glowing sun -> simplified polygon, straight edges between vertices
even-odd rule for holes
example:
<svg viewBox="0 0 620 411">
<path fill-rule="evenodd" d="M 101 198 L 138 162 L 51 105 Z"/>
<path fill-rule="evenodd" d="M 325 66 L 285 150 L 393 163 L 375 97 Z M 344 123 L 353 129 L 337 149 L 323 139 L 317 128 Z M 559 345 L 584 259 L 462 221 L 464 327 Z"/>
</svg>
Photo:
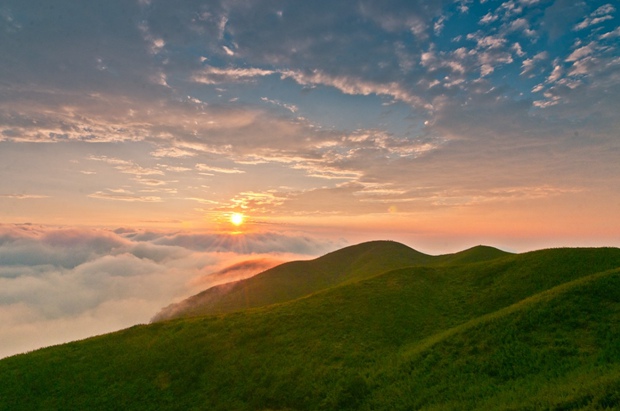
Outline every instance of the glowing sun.
<svg viewBox="0 0 620 411">
<path fill-rule="evenodd" d="M 230 217 L 230 221 L 233 225 L 238 226 L 240 226 L 244 221 L 244 215 L 240 213 L 232 213 Z"/>
</svg>

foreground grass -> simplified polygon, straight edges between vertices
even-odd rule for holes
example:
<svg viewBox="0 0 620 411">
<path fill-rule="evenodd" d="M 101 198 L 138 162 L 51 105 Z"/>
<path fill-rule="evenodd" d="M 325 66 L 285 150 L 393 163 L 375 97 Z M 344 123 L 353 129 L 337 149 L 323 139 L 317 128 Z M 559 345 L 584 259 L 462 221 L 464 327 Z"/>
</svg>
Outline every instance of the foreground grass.
<svg viewBox="0 0 620 411">
<path fill-rule="evenodd" d="M 545 250 L 474 263 L 405 268 L 329 289 L 292 302 L 224 315 L 177 320 L 135 327 L 120 332 L 0 360 L 0 410 L 63 409 L 211 409 L 216 410 L 353 409 L 372 410 L 533 409 L 620 409 L 620 270 L 620 251 L 615 249 Z"/>
</svg>

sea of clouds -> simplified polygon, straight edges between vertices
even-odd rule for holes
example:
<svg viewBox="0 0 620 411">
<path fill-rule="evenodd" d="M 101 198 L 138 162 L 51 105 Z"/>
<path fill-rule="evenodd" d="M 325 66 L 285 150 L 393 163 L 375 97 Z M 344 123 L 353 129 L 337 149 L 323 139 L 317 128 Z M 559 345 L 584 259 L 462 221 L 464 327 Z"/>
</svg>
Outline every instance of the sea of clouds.
<svg viewBox="0 0 620 411">
<path fill-rule="evenodd" d="M 279 263 L 295 259 L 308 259 L 337 248 L 344 244 L 291 234 L 253 233 L 241 235 L 139 230 L 123 228 L 114 230 L 86 228 L 62 228 L 27 225 L 0 225 L 0 358 L 42 347 L 88 337 L 148 322 L 162 307 L 197 293 L 211 286 L 252 276 Z"/>
</svg>

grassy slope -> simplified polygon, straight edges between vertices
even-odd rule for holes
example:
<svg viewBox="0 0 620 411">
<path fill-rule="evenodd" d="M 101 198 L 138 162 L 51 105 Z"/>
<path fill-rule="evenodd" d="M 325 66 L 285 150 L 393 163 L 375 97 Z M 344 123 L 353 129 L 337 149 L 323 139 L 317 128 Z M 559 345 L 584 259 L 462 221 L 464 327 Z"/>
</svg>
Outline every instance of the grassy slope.
<svg viewBox="0 0 620 411">
<path fill-rule="evenodd" d="M 481 263 L 405 268 L 337 287 L 292 302 L 230 314 L 157 323 L 6 359 L 0 362 L 0 409 L 249 409 L 567 409 L 620 407 L 620 269 L 620 249 L 559 249 L 509 256 Z"/>
<path fill-rule="evenodd" d="M 435 257 L 421 253 L 397 242 L 389 241 L 372 241 L 344 248 L 310 261 L 298 261 L 286 263 L 268 270 L 251 278 L 210 288 L 177 304 L 170 305 L 157 314 L 154 321 L 231 312 L 293 300 L 332 287 L 345 283 L 369 278 L 394 269 L 411 266 L 462 263 L 495 259 L 509 254 L 494 248 L 480 246 L 458 253 Z"/>
<path fill-rule="evenodd" d="M 283 264 L 268 270 L 251 278 L 210 288 L 178 304 L 174 304 L 164 309 L 155 317 L 154 322 L 168 319 L 230 312 L 292 300 L 349 281 L 359 280 L 397 268 L 427 263 L 434 257 L 419 252 L 399 243 L 390 241 L 373 241 L 341 249 L 310 261 L 296 261 Z"/>
<path fill-rule="evenodd" d="M 433 259 L 433 264 L 460 264 L 487 261 L 502 257 L 508 256 L 509 253 L 492 247 L 480 245 L 457 253 L 438 256 Z"/>
</svg>

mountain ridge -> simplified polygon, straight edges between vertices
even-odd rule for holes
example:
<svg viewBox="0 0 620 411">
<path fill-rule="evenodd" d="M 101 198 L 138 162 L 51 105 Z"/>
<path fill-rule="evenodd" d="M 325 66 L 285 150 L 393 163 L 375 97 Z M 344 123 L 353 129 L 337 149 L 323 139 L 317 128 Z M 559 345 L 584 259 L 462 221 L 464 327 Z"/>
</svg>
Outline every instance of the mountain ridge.
<svg viewBox="0 0 620 411">
<path fill-rule="evenodd" d="M 365 242 L 340 249 L 311 260 L 287 262 L 262 272 L 250 278 L 211 287 L 182 301 L 165 307 L 152 318 L 151 323 L 177 318 L 232 312 L 296 299 L 350 281 L 357 281 L 394 269 L 419 265 L 448 264 L 479 262 L 502 257 L 510 254 L 489 246 L 478 246 L 456 253 L 437 256 L 428 255 L 395 241 L 380 240 Z"/>
</svg>

